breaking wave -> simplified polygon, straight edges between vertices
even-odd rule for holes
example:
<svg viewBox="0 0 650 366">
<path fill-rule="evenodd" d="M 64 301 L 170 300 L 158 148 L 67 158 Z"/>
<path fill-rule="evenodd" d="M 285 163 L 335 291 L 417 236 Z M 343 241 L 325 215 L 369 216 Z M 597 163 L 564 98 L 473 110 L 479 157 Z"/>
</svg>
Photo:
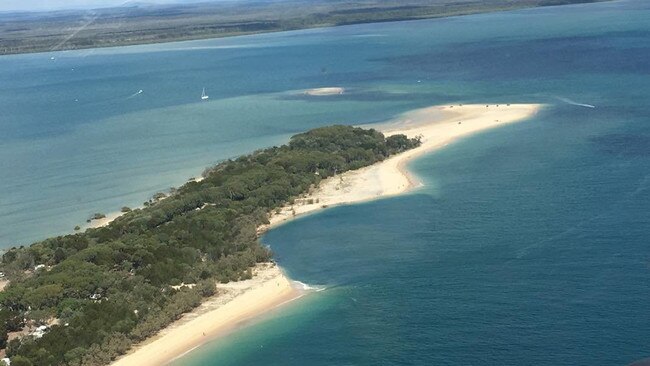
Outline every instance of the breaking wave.
<svg viewBox="0 0 650 366">
<path fill-rule="evenodd" d="M 294 285 L 300 289 L 304 291 L 308 291 L 319 292 L 326 290 L 326 286 L 312 286 L 307 284 L 300 281 L 293 281 Z"/>
<path fill-rule="evenodd" d="M 588 104 L 582 103 L 577 102 L 567 98 L 561 97 L 557 97 L 556 95 L 556 99 L 557 99 L 571 105 L 579 106 L 589 108 L 596 108 L 596 106 Z"/>
</svg>

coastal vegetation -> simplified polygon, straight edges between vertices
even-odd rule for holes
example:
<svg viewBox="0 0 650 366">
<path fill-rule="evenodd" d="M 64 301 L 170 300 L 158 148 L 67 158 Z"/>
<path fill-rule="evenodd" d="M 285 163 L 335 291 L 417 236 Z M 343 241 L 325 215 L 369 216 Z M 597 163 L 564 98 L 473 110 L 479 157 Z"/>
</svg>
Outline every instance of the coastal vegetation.
<svg viewBox="0 0 650 366">
<path fill-rule="evenodd" d="M 480 1 L 466 0 L 362 0 L 358 1 L 336 0 L 284 0 L 263 2 L 199 2 L 192 4 L 156 5 L 139 4 L 112 8 L 83 11 L 62 11 L 46 13 L 0 13 L 0 54 L 7 54 L 118 46 L 233 36 L 237 35 L 352 24 L 432 18 L 545 6 L 595 2 L 604 0 L 487 0 Z"/>
<path fill-rule="evenodd" d="M 14 365 L 104 365 L 124 353 L 135 343 L 144 340 L 197 306 L 207 297 L 217 294 L 215 283 L 249 279 L 254 264 L 271 261 L 271 252 L 258 241 L 258 227 L 268 222 L 269 214 L 317 186 L 324 179 L 346 171 L 370 165 L 420 145 L 419 139 L 410 139 L 403 135 L 385 136 L 376 130 L 332 125 L 293 136 L 287 145 L 265 149 L 221 163 L 205 171 L 201 181 L 192 180 L 162 199 L 148 201 L 149 205 L 143 209 L 121 210 L 125 213 L 106 226 L 75 234 L 47 239 L 27 247 L 12 248 L 4 253 L 0 268 L 11 282 L 0 294 L 0 344 Z"/>
</svg>

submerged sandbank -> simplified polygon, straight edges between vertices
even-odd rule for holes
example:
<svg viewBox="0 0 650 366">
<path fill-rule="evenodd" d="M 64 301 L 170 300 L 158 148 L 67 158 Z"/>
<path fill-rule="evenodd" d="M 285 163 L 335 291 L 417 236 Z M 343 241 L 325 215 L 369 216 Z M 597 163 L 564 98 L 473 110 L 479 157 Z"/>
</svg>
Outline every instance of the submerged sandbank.
<svg viewBox="0 0 650 366">
<path fill-rule="evenodd" d="M 191 312 L 186 314 L 180 319 L 161 331 L 157 335 L 134 347 L 130 352 L 113 363 L 114 366 L 150 366 L 166 364 L 193 349 L 235 328 L 244 321 L 301 296 L 302 292 L 293 286 L 292 282 L 285 276 L 276 264 L 260 264 L 254 270 L 254 278 L 247 280 L 217 285 L 217 293 Z"/>
</svg>

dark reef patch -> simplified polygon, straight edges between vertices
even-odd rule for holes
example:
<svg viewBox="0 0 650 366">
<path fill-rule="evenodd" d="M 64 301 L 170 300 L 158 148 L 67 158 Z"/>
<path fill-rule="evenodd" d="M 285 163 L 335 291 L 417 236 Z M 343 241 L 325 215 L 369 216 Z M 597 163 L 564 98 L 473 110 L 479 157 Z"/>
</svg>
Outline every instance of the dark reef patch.
<svg viewBox="0 0 650 366">
<path fill-rule="evenodd" d="M 599 150 L 609 154 L 636 157 L 650 157 L 650 135 L 618 134 L 609 134 L 607 135 L 597 137 L 592 140 L 597 145 Z"/>
</svg>

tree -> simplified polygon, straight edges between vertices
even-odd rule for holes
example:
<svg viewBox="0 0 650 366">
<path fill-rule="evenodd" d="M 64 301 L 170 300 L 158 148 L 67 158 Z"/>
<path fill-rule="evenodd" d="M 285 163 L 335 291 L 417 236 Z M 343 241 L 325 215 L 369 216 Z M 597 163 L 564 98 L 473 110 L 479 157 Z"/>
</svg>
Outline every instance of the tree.
<svg viewBox="0 0 650 366">
<path fill-rule="evenodd" d="M 83 357 L 87 352 L 86 348 L 81 347 L 77 347 L 65 353 L 64 358 L 65 361 L 69 364 L 79 363 Z"/>
<path fill-rule="evenodd" d="M 0 324 L 0 349 L 3 349 L 7 347 L 8 336 L 7 327 L 6 323 L 2 322 Z"/>
<path fill-rule="evenodd" d="M 67 256 L 65 251 L 62 247 L 58 247 L 54 252 L 54 259 L 55 263 L 59 263 L 64 260 Z"/>
<path fill-rule="evenodd" d="M 33 366 L 33 364 L 28 358 L 18 355 L 11 358 L 11 366 Z"/>
<path fill-rule="evenodd" d="M 5 345 L 7 332 L 20 327 L 22 319 L 40 323 L 51 317 L 60 318 L 62 325 L 53 325 L 42 338 L 23 337 L 7 344 L 7 354 L 25 364 L 103 365 L 126 351 L 132 343 L 147 338 L 200 304 L 203 299 L 216 293 L 215 281 L 226 282 L 252 278 L 255 264 L 271 260 L 272 253 L 258 242 L 257 228 L 269 222 L 268 213 L 304 196 L 323 179 L 345 171 L 372 164 L 390 155 L 418 145 L 419 141 L 400 136 L 386 138 L 377 131 L 344 126 L 334 126 L 314 130 L 294 136 L 287 145 L 262 150 L 220 164 L 205 171 L 204 180 L 185 184 L 164 200 L 150 200 L 144 208 L 131 211 L 125 206 L 122 211 L 127 213 L 104 227 L 88 229 L 84 232 L 47 239 L 27 247 L 12 248 L 3 255 L 1 270 L 10 275 L 11 284 L 0 295 L 0 345 Z M 173 290 L 170 286 L 182 283 L 197 283 L 196 287 Z M 35 264 L 49 264 L 47 270 L 33 271 Z M 92 218 L 104 218 L 104 214 L 95 214 Z"/>
</svg>

